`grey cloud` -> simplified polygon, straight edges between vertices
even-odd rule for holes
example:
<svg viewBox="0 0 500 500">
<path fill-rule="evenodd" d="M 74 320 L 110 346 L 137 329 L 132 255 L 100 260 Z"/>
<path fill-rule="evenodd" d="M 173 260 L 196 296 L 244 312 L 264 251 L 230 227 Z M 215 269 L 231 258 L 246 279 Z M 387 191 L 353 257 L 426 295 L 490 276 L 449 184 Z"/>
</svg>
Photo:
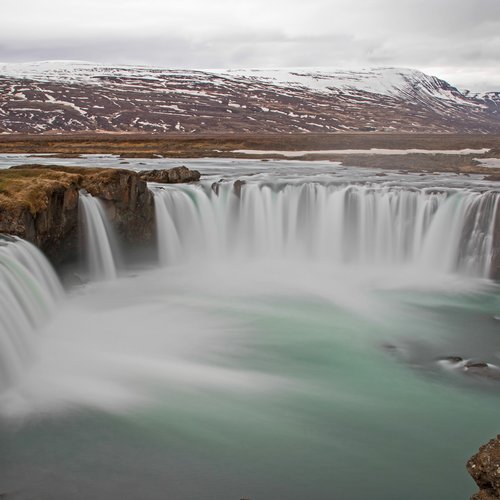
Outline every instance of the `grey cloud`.
<svg viewBox="0 0 500 500">
<path fill-rule="evenodd" d="M 330 66 L 335 67 L 382 65 L 395 66 L 446 68 L 446 74 L 467 79 L 463 68 L 471 68 L 469 78 L 474 77 L 481 86 L 486 82 L 495 83 L 500 51 L 500 2 L 496 0 L 398 0 L 310 0 L 306 3 L 298 0 L 255 0 L 251 2 L 240 0 L 170 0 L 166 2 L 151 0 L 119 2 L 115 0 L 72 0 L 79 16 L 70 13 L 62 0 L 42 2 L 48 13 L 45 20 L 41 3 L 34 0 L 19 0 L 15 3 L 8 3 L 0 20 L 0 61 L 24 61 L 44 59 L 80 59 L 104 62 L 153 64 L 168 67 Z M 28 14 L 22 16 L 17 15 L 22 7 Z M 52 17 L 59 8 L 61 18 Z M 35 9 L 30 17 L 29 4 Z M 500 79 L 494 87 L 500 88 Z"/>
</svg>

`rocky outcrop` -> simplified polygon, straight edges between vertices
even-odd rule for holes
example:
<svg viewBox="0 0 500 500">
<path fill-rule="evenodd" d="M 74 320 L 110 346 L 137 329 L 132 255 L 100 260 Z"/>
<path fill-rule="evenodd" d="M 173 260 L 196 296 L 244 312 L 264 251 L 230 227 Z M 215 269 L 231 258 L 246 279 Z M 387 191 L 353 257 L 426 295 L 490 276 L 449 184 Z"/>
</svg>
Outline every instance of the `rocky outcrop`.
<svg viewBox="0 0 500 500">
<path fill-rule="evenodd" d="M 463 359 L 462 357 L 453 355 L 454 356 L 446 356 L 438 359 L 438 363 L 446 367 L 464 375 L 478 379 L 483 379 L 493 381 L 500 381 L 500 367 L 483 361 L 479 361 Z"/>
<path fill-rule="evenodd" d="M 467 470 L 481 490 L 472 496 L 470 500 L 496 500 L 500 499 L 500 434 L 496 438 L 491 440 L 486 444 L 480 447 L 479 451 L 467 462 Z"/>
<path fill-rule="evenodd" d="M 159 170 L 149 170 L 140 172 L 139 175 L 141 179 L 147 182 L 168 183 L 186 183 L 199 181 L 201 175 L 199 171 L 190 169 L 184 166 L 180 166 L 169 169 Z"/>
<path fill-rule="evenodd" d="M 92 195 L 104 201 L 110 219 L 114 225 L 119 236 L 125 241 L 132 243 L 140 243 L 150 241 L 154 238 L 154 220 L 155 220 L 153 195 L 149 190 L 145 181 L 140 178 L 134 171 L 108 169 L 95 176 L 83 177 L 81 186 Z"/>
<path fill-rule="evenodd" d="M 116 169 L 94 169 L 31 165 L 26 165 L 0 172 L 0 233 L 16 235 L 33 243 L 38 247 L 55 263 L 73 260 L 78 253 L 79 223 L 79 214 L 78 207 L 79 191 L 83 189 L 104 201 L 110 218 L 119 236 L 125 241 L 132 244 L 152 241 L 154 237 L 154 208 L 153 195 L 147 188 L 147 184 L 135 172 Z"/>
</svg>

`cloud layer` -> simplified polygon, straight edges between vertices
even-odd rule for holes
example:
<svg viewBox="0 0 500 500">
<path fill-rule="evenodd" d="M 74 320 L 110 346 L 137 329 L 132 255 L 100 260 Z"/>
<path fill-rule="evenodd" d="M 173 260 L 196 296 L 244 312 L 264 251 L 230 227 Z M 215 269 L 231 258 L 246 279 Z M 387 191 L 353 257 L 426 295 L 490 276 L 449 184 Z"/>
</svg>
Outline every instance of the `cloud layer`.
<svg viewBox="0 0 500 500">
<path fill-rule="evenodd" d="M 399 66 L 415 67 L 432 72 L 458 85 L 481 90 L 500 90 L 500 2 L 496 0 L 402 0 L 390 0 L 230 0 L 70 0 L 9 0 L 3 2 L 0 23 L 0 60 L 5 62 L 47 59 L 80 59 L 101 62 L 152 64 L 167 67 L 195 67 L 199 68 L 312 66 L 321 67 Z"/>
</svg>

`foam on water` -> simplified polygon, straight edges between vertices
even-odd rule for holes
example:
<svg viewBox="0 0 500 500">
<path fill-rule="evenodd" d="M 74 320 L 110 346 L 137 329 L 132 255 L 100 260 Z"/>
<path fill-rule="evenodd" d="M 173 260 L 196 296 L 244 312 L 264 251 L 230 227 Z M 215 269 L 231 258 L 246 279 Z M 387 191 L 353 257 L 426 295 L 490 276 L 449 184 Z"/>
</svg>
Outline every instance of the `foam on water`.
<svg viewBox="0 0 500 500">
<path fill-rule="evenodd" d="M 44 341 L 34 348 L 33 333 L 43 325 L 40 304 L 32 298 L 41 295 L 51 308 L 60 289 L 52 271 L 32 247 L 18 240 L 8 241 L 1 248 L 4 261 L 22 267 L 35 284 L 29 291 L 7 266 L 3 286 L 9 299 L 3 302 L 3 342 L 2 369 L 20 383 L 3 398 L 5 414 L 28 414 L 83 405 L 116 411 L 152 399 L 151 384 L 199 387 L 207 384 L 220 389 L 235 385 L 257 388 L 268 374 L 223 368 L 223 358 L 208 362 L 204 358 L 208 344 L 223 346 L 242 325 L 212 315 L 223 305 L 239 302 L 237 316 L 247 314 L 241 302 L 258 302 L 257 315 L 267 311 L 261 300 L 319 301 L 375 325 L 390 323 L 404 308 L 387 299 L 387 293 L 403 290 L 454 293 L 475 293 L 483 291 L 490 269 L 498 194 L 493 191 L 468 189 L 397 186 L 390 184 L 352 184 L 324 182 L 324 177 L 294 177 L 281 182 L 267 174 L 252 180 L 250 175 L 236 190 L 231 182 L 161 187 L 154 187 L 160 262 L 165 269 L 115 281 L 117 251 L 101 201 L 82 192 L 79 200 L 91 278 L 102 281 L 79 289 L 47 329 L 40 332 Z M 29 351 L 38 353 L 34 363 L 20 362 Z M 42 293 L 33 293 L 40 286 L 45 287 Z"/>
<path fill-rule="evenodd" d="M 89 275 L 92 280 L 111 280 L 117 277 L 116 259 L 118 252 L 117 246 L 114 241 L 112 229 L 109 223 L 103 206 L 100 200 L 84 192 L 80 192 L 79 201 L 80 212 L 83 225 L 84 248 Z"/>
<path fill-rule="evenodd" d="M 35 357 L 36 332 L 48 319 L 55 309 L 57 302 L 61 299 L 63 292 L 57 277 L 52 268 L 41 252 L 29 243 L 16 237 L 6 236 L 0 236 L 0 391 L 4 390 L 16 382 L 23 374 L 31 360 Z"/>
<path fill-rule="evenodd" d="M 5 417 L 14 418 L 43 415 L 49 412 L 64 412 L 84 407 L 97 408 L 104 411 L 125 412 L 129 409 L 155 403 L 163 392 L 222 390 L 227 391 L 246 391 L 267 390 L 280 380 L 245 368 L 236 369 L 224 365 L 218 352 L 226 337 L 236 335 L 241 327 L 233 321 L 224 320 L 209 312 L 197 302 L 183 296 L 186 287 L 195 277 L 186 270 L 185 276 L 156 271 L 143 273 L 137 277 L 90 284 L 72 294 L 68 299 L 63 310 L 51 321 L 50 328 L 42 328 L 39 333 L 43 340 L 37 346 L 37 360 L 25 367 L 22 379 L 0 397 L 0 414 Z M 232 350 L 228 344 L 225 354 L 229 356 Z"/>
<path fill-rule="evenodd" d="M 154 187 L 161 268 L 78 286 L 57 309 L 60 287 L 53 271 L 36 249 L 17 239 L 7 238 L 0 246 L 0 375 L 10 374 L 0 393 L 0 438 L 8 453 L 2 465 L 2 492 L 51 498 L 145 498 L 175 497 L 329 499 L 389 498 L 454 500 L 473 488 L 463 466 L 468 455 L 496 431 L 498 423 L 498 391 L 488 391 L 488 381 L 473 381 L 435 361 L 441 356 L 459 356 L 498 365 L 498 288 L 487 278 L 499 196 L 486 184 L 464 185 L 469 179 L 442 180 L 438 190 L 431 176 L 373 184 L 360 182 L 366 171 L 347 182 L 325 172 L 299 165 L 279 173 L 279 165 L 253 175 L 256 163 L 238 163 L 225 172 L 212 162 L 210 179 L 205 184 L 162 188 Z M 92 218 L 95 260 L 106 270 L 116 258 L 97 200 L 81 197 Z M 244 175 L 240 193 L 228 181 Z M 33 425 L 21 425 L 25 416 Z"/>
</svg>

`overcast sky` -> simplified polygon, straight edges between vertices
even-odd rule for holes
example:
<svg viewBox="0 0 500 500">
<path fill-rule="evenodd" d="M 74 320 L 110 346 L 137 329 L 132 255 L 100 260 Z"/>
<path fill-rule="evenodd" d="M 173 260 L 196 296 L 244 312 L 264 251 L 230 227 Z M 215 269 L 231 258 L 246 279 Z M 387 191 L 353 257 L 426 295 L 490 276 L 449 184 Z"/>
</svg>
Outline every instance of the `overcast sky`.
<svg viewBox="0 0 500 500">
<path fill-rule="evenodd" d="M 66 59 L 113 63 L 150 64 L 170 68 L 315 67 L 350 68 L 381 66 L 415 67 L 444 78 L 454 85 L 475 90 L 500 90 L 500 0 L 1 0 L 0 33 L 0 62 L 21 62 L 55 59 Z"/>
</svg>

